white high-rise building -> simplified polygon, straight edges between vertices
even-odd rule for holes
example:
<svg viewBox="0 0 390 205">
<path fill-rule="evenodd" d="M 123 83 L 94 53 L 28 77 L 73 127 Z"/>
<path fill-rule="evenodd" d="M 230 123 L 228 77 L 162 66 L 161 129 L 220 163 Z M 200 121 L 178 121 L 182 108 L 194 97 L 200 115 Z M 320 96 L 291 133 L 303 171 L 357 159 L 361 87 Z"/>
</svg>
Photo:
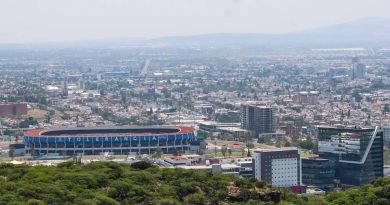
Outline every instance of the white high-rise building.
<svg viewBox="0 0 390 205">
<path fill-rule="evenodd" d="M 301 162 L 300 151 L 296 148 L 276 148 L 278 149 L 262 150 L 257 150 L 253 152 L 252 157 L 254 178 L 258 180 L 264 181 L 269 183 L 275 186 L 282 187 L 288 187 L 297 186 L 301 185 Z"/>
</svg>

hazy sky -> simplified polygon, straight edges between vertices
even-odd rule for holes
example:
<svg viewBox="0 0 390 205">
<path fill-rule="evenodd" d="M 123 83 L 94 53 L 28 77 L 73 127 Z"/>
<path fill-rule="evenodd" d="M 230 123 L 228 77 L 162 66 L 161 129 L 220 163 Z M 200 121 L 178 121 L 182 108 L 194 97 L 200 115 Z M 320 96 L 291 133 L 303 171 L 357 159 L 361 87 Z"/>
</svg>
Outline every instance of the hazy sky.
<svg viewBox="0 0 390 205">
<path fill-rule="evenodd" d="M 83 40 L 94 39 L 106 39 L 128 37 L 149 37 L 214 33 L 283 33 L 349 21 L 361 18 L 374 16 L 379 17 L 390 17 L 390 0 L 0 0 L 0 43 Z"/>
</svg>

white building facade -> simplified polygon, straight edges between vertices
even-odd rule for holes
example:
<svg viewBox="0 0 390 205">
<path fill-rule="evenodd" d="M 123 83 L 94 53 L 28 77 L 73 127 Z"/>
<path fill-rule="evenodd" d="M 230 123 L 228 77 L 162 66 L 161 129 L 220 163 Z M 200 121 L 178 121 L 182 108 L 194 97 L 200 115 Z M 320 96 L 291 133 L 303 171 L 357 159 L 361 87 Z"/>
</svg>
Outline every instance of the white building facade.
<svg viewBox="0 0 390 205">
<path fill-rule="evenodd" d="M 277 148 L 279 149 L 263 150 L 258 150 L 254 151 L 252 156 L 253 160 L 253 164 L 254 176 L 257 180 L 265 181 L 275 186 L 282 187 L 288 187 L 297 186 L 301 185 L 301 162 L 300 151 L 296 148 Z"/>
</svg>

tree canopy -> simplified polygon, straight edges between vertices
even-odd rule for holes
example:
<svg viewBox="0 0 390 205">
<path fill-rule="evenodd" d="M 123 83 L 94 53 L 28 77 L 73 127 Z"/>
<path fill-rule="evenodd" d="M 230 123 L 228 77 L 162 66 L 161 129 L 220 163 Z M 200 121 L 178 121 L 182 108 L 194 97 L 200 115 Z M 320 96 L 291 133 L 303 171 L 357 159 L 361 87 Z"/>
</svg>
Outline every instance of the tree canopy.
<svg viewBox="0 0 390 205">
<path fill-rule="evenodd" d="M 259 199 L 259 193 L 262 192 L 267 194 L 277 190 L 276 188 L 230 175 L 213 174 L 202 171 L 197 171 L 169 168 L 159 168 L 145 162 L 140 162 L 129 165 L 125 165 L 112 162 L 96 162 L 86 165 L 78 165 L 70 161 L 54 166 L 33 166 L 5 164 L 0 164 L 0 205 L 5 204 L 108 204 L 114 205 L 119 204 L 216 204 L 223 201 L 238 202 L 253 199 Z M 232 189 L 237 189 L 240 194 L 229 196 L 229 188 L 230 184 L 235 184 Z M 280 200 L 265 197 L 264 201 Z"/>
<path fill-rule="evenodd" d="M 305 205 L 318 204 L 343 204 L 347 205 L 370 204 L 387 204 L 390 197 L 390 178 L 381 178 L 374 183 L 357 188 L 339 192 L 331 192 L 322 197 L 316 196 L 311 197 L 299 196 L 286 189 L 276 188 L 257 180 L 241 178 L 232 175 L 214 174 L 203 171 L 195 171 L 171 168 L 160 168 L 145 162 L 141 162 L 130 165 L 119 164 L 114 162 L 96 162 L 86 165 L 79 165 L 71 161 L 54 166 L 33 166 L 5 164 L 0 164 L 0 205 L 25 204 L 81 204 L 90 205 L 149 204 L 171 205 L 180 204 L 211 204 L 279 204 L 284 205 L 301 204 Z"/>
</svg>

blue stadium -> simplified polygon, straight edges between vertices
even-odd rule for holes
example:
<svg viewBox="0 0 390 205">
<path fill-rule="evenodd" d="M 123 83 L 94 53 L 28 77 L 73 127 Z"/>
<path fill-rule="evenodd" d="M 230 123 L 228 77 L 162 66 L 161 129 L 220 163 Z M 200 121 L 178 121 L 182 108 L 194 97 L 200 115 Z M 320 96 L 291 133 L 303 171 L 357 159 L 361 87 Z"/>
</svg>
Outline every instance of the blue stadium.
<svg viewBox="0 0 390 205">
<path fill-rule="evenodd" d="M 26 148 L 26 152 L 35 155 L 55 154 L 64 155 L 74 155 L 78 154 L 91 155 L 97 155 L 104 152 L 111 152 L 115 154 L 127 154 L 131 153 L 148 154 L 155 153 L 158 148 L 165 153 L 174 153 L 178 151 L 183 152 L 190 149 L 191 142 L 197 141 L 193 127 L 177 126 L 175 127 L 167 126 L 165 127 L 128 127 L 78 128 L 56 129 L 37 129 L 26 132 L 24 136 L 24 143 Z"/>
</svg>

